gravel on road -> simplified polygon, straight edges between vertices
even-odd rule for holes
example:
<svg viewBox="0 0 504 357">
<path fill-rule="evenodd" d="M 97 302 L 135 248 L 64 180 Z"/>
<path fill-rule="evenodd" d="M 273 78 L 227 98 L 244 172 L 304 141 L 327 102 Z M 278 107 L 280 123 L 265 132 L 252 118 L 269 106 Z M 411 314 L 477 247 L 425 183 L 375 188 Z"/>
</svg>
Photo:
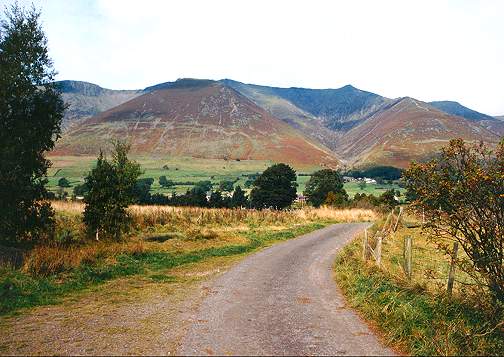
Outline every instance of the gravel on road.
<svg viewBox="0 0 504 357">
<path fill-rule="evenodd" d="M 186 355 L 394 355 L 393 351 L 384 347 L 357 314 L 345 305 L 344 298 L 335 283 L 332 269 L 337 252 L 357 234 L 370 225 L 366 223 L 354 223 L 333 225 L 292 240 L 276 245 L 248 257 L 218 278 L 208 288 L 210 293 L 201 305 L 177 353 Z"/>
</svg>

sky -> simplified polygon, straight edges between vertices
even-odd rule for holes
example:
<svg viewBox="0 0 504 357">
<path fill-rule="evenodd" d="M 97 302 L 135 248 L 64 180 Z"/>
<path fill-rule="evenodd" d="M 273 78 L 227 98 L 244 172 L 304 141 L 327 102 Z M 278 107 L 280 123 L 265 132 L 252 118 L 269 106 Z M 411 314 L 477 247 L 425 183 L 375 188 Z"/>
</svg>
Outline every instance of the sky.
<svg viewBox="0 0 504 357">
<path fill-rule="evenodd" d="M 248 83 L 285 87 L 338 88 L 347 84 L 391 98 L 409 96 L 423 101 L 442 100 L 455 100 L 468 107 L 490 115 L 504 115 L 504 1 L 466 0 L 379 1 L 253 0 L 20 0 L 19 4 L 32 4 L 41 9 L 43 25 L 59 79 L 84 80 L 110 89 L 136 89 L 184 77 L 216 79 L 228 78 Z M 0 4 L 8 5 L 12 0 L 0 0 Z"/>
</svg>

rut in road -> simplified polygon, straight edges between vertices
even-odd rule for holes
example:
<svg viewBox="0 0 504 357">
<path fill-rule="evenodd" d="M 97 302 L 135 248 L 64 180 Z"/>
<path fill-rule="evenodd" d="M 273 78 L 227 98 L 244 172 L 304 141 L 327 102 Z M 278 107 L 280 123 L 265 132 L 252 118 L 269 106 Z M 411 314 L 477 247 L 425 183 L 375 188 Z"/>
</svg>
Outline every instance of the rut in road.
<svg viewBox="0 0 504 357">
<path fill-rule="evenodd" d="M 337 224 L 271 247 L 249 257 L 215 280 L 210 289 L 210 294 L 203 302 L 178 352 L 184 355 L 328 355 L 393 355 L 393 351 L 383 347 L 364 322 L 350 309 L 345 306 L 344 300 L 333 279 L 332 266 L 337 252 L 359 232 L 368 227 L 368 223 Z"/>
</svg>

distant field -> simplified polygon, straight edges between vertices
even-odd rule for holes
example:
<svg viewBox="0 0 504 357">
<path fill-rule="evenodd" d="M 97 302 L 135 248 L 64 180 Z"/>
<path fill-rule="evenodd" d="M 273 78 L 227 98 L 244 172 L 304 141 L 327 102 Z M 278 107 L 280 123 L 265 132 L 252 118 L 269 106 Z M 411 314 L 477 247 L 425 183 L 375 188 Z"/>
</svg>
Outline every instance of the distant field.
<svg viewBox="0 0 504 357">
<path fill-rule="evenodd" d="M 224 180 L 237 180 L 236 184 L 244 188 L 247 174 L 260 173 L 274 163 L 270 161 L 244 160 L 240 161 L 216 159 L 206 159 L 185 157 L 157 158 L 133 157 L 136 161 L 140 163 L 144 171 L 143 178 L 154 177 L 151 193 L 184 193 L 193 186 L 189 185 L 178 185 L 172 188 L 164 189 L 159 184 L 158 178 L 164 175 L 170 180 L 177 182 L 195 182 L 209 180 L 216 184 Z M 65 189 L 71 194 L 74 185 L 83 183 L 85 176 L 96 163 L 96 158 L 89 156 L 59 156 L 48 158 L 54 163 L 48 173 L 48 189 L 54 192 L 57 188 L 58 180 L 63 177 L 69 180 L 72 187 Z M 396 185 L 377 185 L 367 184 L 363 191 L 355 183 L 348 183 L 344 186 L 351 198 L 358 192 L 379 196 L 386 190 L 391 188 L 403 190 Z M 297 180 L 299 193 L 303 192 L 310 176 L 298 176 Z M 315 166 L 298 172 L 303 174 L 311 173 L 321 168 Z"/>
</svg>

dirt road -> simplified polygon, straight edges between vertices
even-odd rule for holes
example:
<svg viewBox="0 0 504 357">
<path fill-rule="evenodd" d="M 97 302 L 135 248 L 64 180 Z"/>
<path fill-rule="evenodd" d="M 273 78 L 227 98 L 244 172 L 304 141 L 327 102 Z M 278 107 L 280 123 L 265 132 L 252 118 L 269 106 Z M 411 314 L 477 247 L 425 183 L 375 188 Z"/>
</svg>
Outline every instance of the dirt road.
<svg viewBox="0 0 504 357">
<path fill-rule="evenodd" d="M 271 247 L 249 257 L 215 280 L 210 287 L 210 294 L 203 302 L 179 349 L 178 354 L 218 355 L 393 355 L 393 351 L 383 347 L 369 329 L 353 311 L 347 308 L 333 278 L 332 267 L 336 253 L 357 233 L 365 228 L 368 224 L 338 224 Z"/>
</svg>

